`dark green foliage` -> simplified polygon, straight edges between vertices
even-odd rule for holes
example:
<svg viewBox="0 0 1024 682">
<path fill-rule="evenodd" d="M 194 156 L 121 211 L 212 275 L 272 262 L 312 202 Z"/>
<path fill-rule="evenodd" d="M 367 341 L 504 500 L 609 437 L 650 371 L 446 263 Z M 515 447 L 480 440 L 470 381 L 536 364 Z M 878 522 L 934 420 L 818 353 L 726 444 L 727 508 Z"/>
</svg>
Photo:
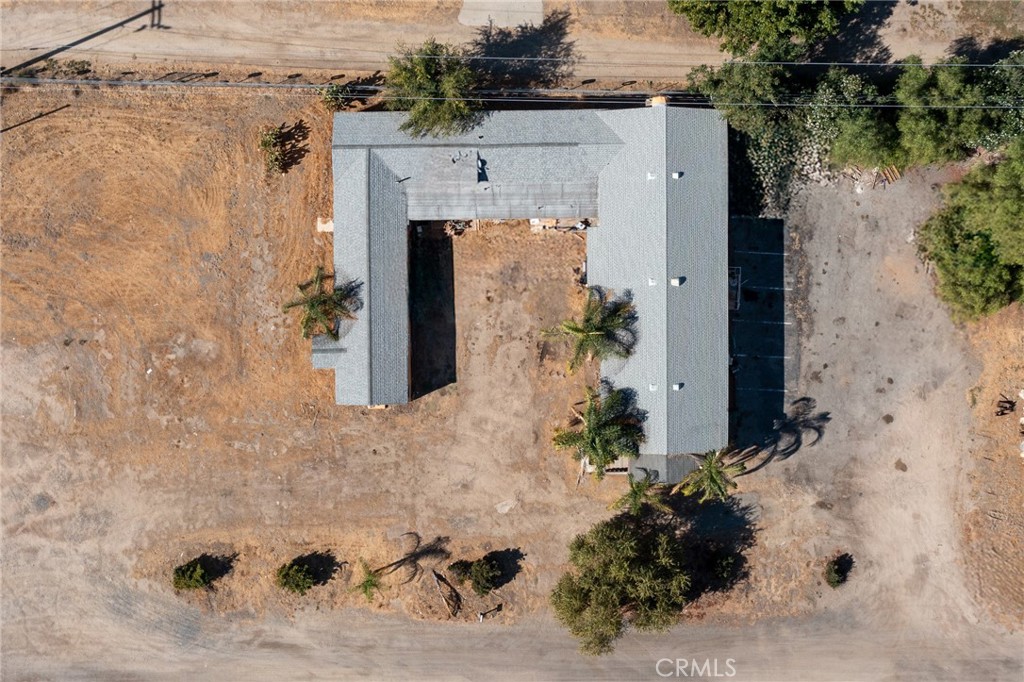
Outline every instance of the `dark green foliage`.
<svg viewBox="0 0 1024 682">
<path fill-rule="evenodd" d="M 279 567 L 276 576 L 276 584 L 283 589 L 293 592 L 301 596 L 314 586 L 314 579 L 308 566 L 303 563 L 293 561 Z"/>
<path fill-rule="evenodd" d="M 392 110 L 409 111 L 409 116 L 401 129 L 413 135 L 447 136 L 464 132 L 476 124 L 479 102 L 471 96 L 476 81 L 473 71 L 459 48 L 430 39 L 418 48 L 401 48 L 401 56 L 389 58 L 390 68 L 385 85 L 386 106 Z"/>
<path fill-rule="evenodd" d="M 984 87 L 992 105 L 1009 108 L 993 109 L 991 113 L 995 120 L 995 125 L 982 142 L 988 148 L 996 148 L 1024 135 L 1024 109 L 1020 105 L 1021 93 L 1024 93 L 1024 50 L 1013 53 L 1005 59 L 998 62 L 996 68 L 984 69 L 986 77 Z"/>
<path fill-rule="evenodd" d="M 463 559 L 462 560 L 458 560 L 449 565 L 448 571 L 459 585 L 470 578 L 470 570 L 473 564 L 474 563 Z"/>
<path fill-rule="evenodd" d="M 978 80 L 978 69 L 962 66 L 924 67 L 918 57 L 907 58 L 910 64 L 904 67 L 894 90 L 895 100 L 906 107 L 901 109 L 897 125 L 901 136 L 901 144 L 911 164 L 926 164 L 960 159 L 965 157 L 969 148 L 979 144 L 995 123 L 990 109 L 982 108 L 950 108 L 951 106 L 966 107 L 981 107 L 986 101 L 985 92 Z M 949 59 L 950 64 L 963 60 Z"/>
<path fill-rule="evenodd" d="M 283 128 L 281 126 L 264 128 L 260 131 L 259 146 L 264 156 L 265 165 L 267 172 L 274 172 L 283 173 L 285 169 L 285 159 L 284 148 L 285 144 Z"/>
<path fill-rule="evenodd" d="M 583 413 L 574 411 L 580 424 L 575 430 L 557 429 L 553 439 L 555 449 L 571 449 L 577 462 L 586 459 L 595 467 L 595 473 L 598 479 L 603 478 L 605 469 L 620 458 L 636 458 L 639 453 L 639 446 L 644 440 L 642 416 L 636 409 L 629 395 L 620 389 L 606 388 L 600 393 L 589 388 Z"/>
<path fill-rule="evenodd" d="M 901 165 L 903 160 L 893 110 L 860 106 L 875 104 L 881 100 L 877 88 L 862 76 L 834 67 L 817 84 L 806 120 L 806 125 L 812 140 L 827 148 L 832 165 L 840 167 L 856 164 L 870 167 L 893 164 Z"/>
<path fill-rule="evenodd" d="M 906 155 L 899 141 L 899 133 L 894 124 L 878 110 L 865 109 L 865 115 L 843 117 L 838 120 L 838 134 L 832 143 L 829 158 L 834 166 L 843 167 L 853 164 L 869 167 L 894 165 L 901 166 L 906 162 Z"/>
<path fill-rule="evenodd" d="M 805 49 L 810 42 L 835 34 L 839 29 L 839 18 L 861 6 L 865 0 L 770 0 L 668 0 L 671 10 L 687 17 L 694 29 L 704 35 L 723 38 L 721 48 L 735 55 L 746 55 L 756 47 L 796 45 Z"/>
<path fill-rule="evenodd" d="M 596 525 L 588 533 L 575 537 L 569 548 L 573 571 L 565 573 L 558 582 L 551 596 L 551 602 L 558 619 L 580 642 L 581 650 L 591 655 L 612 651 L 612 644 L 625 630 L 627 622 L 640 631 L 656 631 L 668 629 L 676 620 L 685 603 L 690 579 L 684 568 L 684 558 L 680 543 L 669 529 L 645 524 L 628 515 L 622 515 Z"/>
<path fill-rule="evenodd" d="M 303 338 L 309 338 L 314 334 L 325 333 L 334 339 L 338 339 L 338 322 L 342 319 L 355 319 L 355 313 L 361 306 L 359 295 L 361 284 L 353 279 L 326 290 L 324 284 L 334 275 L 327 275 L 322 267 L 318 266 L 313 277 L 309 280 L 297 286 L 300 298 L 284 304 L 283 312 L 298 307 L 302 309 L 301 327 Z"/>
<path fill-rule="evenodd" d="M 473 562 L 469 570 L 469 579 L 475 593 L 479 596 L 485 596 L 493 590 L 496 582 L 501 575 L 501 568 L 490 556 L 485 556 Z"/>
<path fill-rule="evenodd" d="M 173 585 L 175 589 L 186 590 L 204 589 L 209 587 L 212 583 L 212 577 L 205 571 L 199 558 L 197 558 L 175 568 L 173 574 Z"/>
<path fill-rule="evenodd" d="M 572 352 L 568 365 L 569 372 L 575 371 L 587 359 L 602 360 L 611 357 L 627 357 L 631 354 L 635 339 L 636 314 L 634 304 L 627 298 L 610 299 L 604 290 L 590 287 L 581 320 L 566 320 L 554 329 L 545 330 L 545 335 L 568 338 L 572 344 Z"/>
<path fill-rule="evenodd" d="M 734 129 L 752 136 L 760 136 L 767 128 L 796 125 L 792 109 L 771 106 L 786 103 L 789 98 L 790 75 L 784 66 L 775 64 L 757 64 L 737 61 L 724 64 L 718 68 L 699 66 L 692 70 L 689 77 L 691 87 L 710 98 L 716 109 L 720 111 Z M 756 60 L 773 61 L 776 55 L 763 52 L 755 56 Z"/>
</svg>

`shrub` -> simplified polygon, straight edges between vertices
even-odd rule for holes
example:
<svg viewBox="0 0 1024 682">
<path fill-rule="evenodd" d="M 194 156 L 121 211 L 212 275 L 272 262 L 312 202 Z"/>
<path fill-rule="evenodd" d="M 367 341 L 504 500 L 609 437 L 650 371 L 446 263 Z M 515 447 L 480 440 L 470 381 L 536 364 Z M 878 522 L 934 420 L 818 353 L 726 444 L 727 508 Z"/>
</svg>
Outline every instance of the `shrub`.
<svg viewBox="0 0 1024 682">
<path fill-rule="evenodd" d="M 381 591 L 381 577 L 377 572 L 371 569 L 365 560 L 359 559 L 363 573 L 363 578 L 352 590 L 360 592 L 365 596 L 368 601 L 372 601 L 373 593 Z"/>
<path fill-rule="evenodd" d="M 470 572 L 473 562 L 466 560 L 458 560 L 449 565 L 448 570 L 457 583 L 461 584 L 470 578 Z"/>
<path fill-rule="evenodd" d="M 285 169 L 284 166 L 284 138 L 283 131 L 281 126 L 264 128 L 260 131 L 259 146 L 264 156 L 265 165 L 267 172 L 274 172 L 283 173 Z"/>
<path fill-rule="evenodd" d="M 175 568 L 173 574 L 173 585 L 175 589 L 186 590 L 207 589 L 212 583 L 212 576 L 206 572 L 199 558 L 195 558 L 188 562 Z"/>
<path fill-rule="evenodd" d="M 854 563 L 853 557 L 847 553 L 843 553 L 835 556 L 826 563 L 823 575 L 826 583 L 834 589 L 845 583 L 848 580 L 849 574 L 853 567 Z"/>
<path fill-rule="evenodd" d="M 347 85 L 335 84 L 330 84 L 317 90 L 322 104 L 330 111 L 335 112 L 345 109 L 351 98 L 351 90 Z"/>
<path fill-rule="evenodd" d="M 413 135 L 449 136 L 468 130 L 476 122 L 479 103 L 471 94 L 475 84 L 475 76 L 462 52 L 454 46 L 429 39 L 419 48 L 401 48 L 401 56 L 389 58 L 390 69 L 386 79 L 384 93 L 387 109 L 409 111 L 408 119 L 402 124 L 401 129 Z"/>
<path fill-rule="evenodd" d="M 479 596 L 485 596 L 493 590 L 496 582 L 501 574 L 501 568 L 493 559 L 488 556 L 484 557 L 473 562 L 469 571 L 469 576 L 472 587 L 475 593 Z"/>
<path fill-rule="evenodd" d="M 658 527 L 623 515 L 598 524 L 585 534 L 577 536 L 569 546 L 570 560 L 574 569 L 561 577 L 551 595 L 551 602 L 558 619 L 580 642 L 582 651 L 591 655 L 612 651 L 612 644 L 624 631 L 627 621 L 640 631 L 668 629 L 675 621 L 685 602 L 691 579 L 684 568 L 683 549 L 671 529 Z"/>
<path fill-rule="evenodd" d="M 301 596 L 310 590 L 314 584 L 314 580 L 309 568 L 306 564 L 298 563 L 293 561 L 280 567 L 277 572 L 277 585 L 283 589 L 293 592 Z"/>
</svg>

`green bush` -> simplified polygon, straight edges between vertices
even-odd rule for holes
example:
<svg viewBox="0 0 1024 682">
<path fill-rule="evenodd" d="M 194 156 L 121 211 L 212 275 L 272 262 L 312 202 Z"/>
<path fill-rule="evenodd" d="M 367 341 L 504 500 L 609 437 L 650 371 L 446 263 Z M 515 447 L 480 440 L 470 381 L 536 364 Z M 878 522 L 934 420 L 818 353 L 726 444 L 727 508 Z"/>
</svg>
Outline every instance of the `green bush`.
<svg viewBox="0 0 1024 682">
<path fill-rule="evenodd" d="M 591 655 L 612 651 L 612 643 L 624 632 L 627 617 L 632 626 L 642 631 L 663 631 L 675 623 L 685 602 L 691 579 L 684 568 L 683 550 L 671 529 L 657 527 L 628 515 L 622 515 L 598 524 L 585 534 L 577 536 L 569 546 L 570 560 L 574 570 L 563 574 L 550 597 L 557 618 L 580 642 L 582 651 Z"/>
<path fill-rule="evenodd" d="M 457 583 L 461 584 L 470 579 L 470 571 L 474 563 L 464 559 L 462 560 L 458 560 L 449 565 L 448 570 Z"/>
<path fill-rule="evenodd" d="M 485 596 L 493 590 L 496 582 L 501 574 L 501 567 L 491 558 L 486 556 L 473 562 L 469 571 L 469 576 L 472 587 L 475 593 L 479 596 Z"/>
<path fill-rule="evenodd" d="M 353 587 L 353 592 L 360 592 L 365 596 L 368 601 L 372 601 L 374 592 L 381 592 L 381 577 L 378 572 L 371 569 L 368 563 L 364 560 L 360 558 L 360 562 L 363 573 L 363 579 Z"/>
<path fill-rule="evenodd" d="M 474 72 L 459 48 L 430 39 L 418 48 L 401 48 L 401 56 L 389 58 L 390 69 L 385 82 L 384 96 L 387 109 L 409 111 L 408 119 L 402 124 L 401 129 L 413 135 L 449 136 L 467 131 L 476 122 L 479 102 L 472 97 L 472 91 L 476 83 Z"/>
<path fill-rule="evenodd" d="M 335 84 L 330 84 L 317 90 L 322 104 L 330 111 L 334 112 L 342 110 L 346 108 L 351 98 L 351 90 L 347 85 Z"/>
<path fill-rule="evenodd" d="M 991 110 L 983 107 L 986 101 L 986 93 L 978 79 L 978 70 L 962 65 L 924 67 L 918 57 L 910 57 L 898 80 L 894 92 L 895 100 L 906 108 L 901 109 L 897 124 L 901 137 L 901 144 L 911 164 L 925 164 L 963 159 L 970 148 L 979 144 L 995 124 Z M 964 60 L 954 58 L 947 61 L 952 64 L 961 64 Z"/>
<path fill-rule="evenodd" d="M 836 559 L 832 559 L 826 563 L 824 574 L 824 577 L 827 584 L 834 589 L 839 587 L 845 581 L 845 577 L 841 576 L 838 569 Z"/>
<path fill-rule="evenodd" d="M 312 575 L 308 566 L 293 561 L 278 568 L 276 579 L 277 585 L 283 589 L 293 592 L 301 596 L 310 590 L 314 584 L 314 580 Z"/>
<path fill-rule="evenodd" d="M 284 173 L 284 138 L 282 128 L 278 126 L 263 128 L 260 132 L 259 143 L 259 147 L 264 156 L 265 165 L 267 172 L 273 172 Z"/>
<path fill-rule="evenodd" d="M 207 589 L 212 583 L 212 577 L 205 571 L 199 558 L 197 558 L 175 568 L 173 574 L 173 585 L 175 589 L 186 590 Z"/>
<path fill-rule="evenodd" d="M 976 169 L 966 176 L 961 183 L 953 188 L 951 194 L 951 204 L 963 208 L 965 225 L 975 232 L 987 232 L 991 235 L 999 262 L 1011 265 L 1024 266 L 1024 137 L 1019 137 L 1006 150 L 1005 158 L 997 164 Z"/>
<path fill-rule="evenodd" d="M 669 8 L 676 13 L 686 16 L 694 30 L 704 35 L 723 38 L 721 48 L 735 55 L 747 54 L 756 46 L 795 46 L 803 52 L 811 42 L 835 34 L 839 28 L 839 18 L 860 7 L 865 0 L 774 0 L 770 1 L 669 0 Z"/>
</svg>

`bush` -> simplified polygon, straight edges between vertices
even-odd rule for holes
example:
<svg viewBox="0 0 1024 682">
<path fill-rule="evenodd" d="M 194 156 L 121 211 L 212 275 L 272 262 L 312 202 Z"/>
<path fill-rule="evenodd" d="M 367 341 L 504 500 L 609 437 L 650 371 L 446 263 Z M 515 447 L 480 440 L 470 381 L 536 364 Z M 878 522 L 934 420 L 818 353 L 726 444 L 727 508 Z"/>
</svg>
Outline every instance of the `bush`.
<svg viewBox="0 0 1024 682">
<path fill-rule="evenodd" d="M 374 592 L 380 592 L 381 588 L 381 578 L 378 572 L 371 569 L 366 560 L 360 559 L 360 562 L 363 573 L 363 578 L 359 583 L 355 585 L 352 591 L 360 592 L 365 596 L 368 601 L 372 601 Z"/>
<path fill-rule="evenodd" d="M 683 551 L 672 530 L 641 522 L 628 515 L 623 515 L 598 524 L 585 534 L 577 536 L 569 546 L 570 561 L 575 569 L 561 577 L 550 597 L 557 618 L 580 642 L 582 651 L 591 655 L 612 651 L 612 644 L 624 631 L 627 621 L 640 631 L 667 629 L 675 622 L 685 602 L 691 579 L 684 568 Z"/>
<path fill-rule="evenodd" d="M 259 147 L 264 156 L 265 165 L 267 172 L 274 172 L 283 173 L 285 169 L 284 166 L 285 159 L 284 152 L 284 147 L 285 143 L 282 128 L 278 126 L 274 127 L 263 128 L 260 132 L 259 143 Z"/>
<path fill-rule="evenodd" d="M 196 558 L 188 562 L 175 568 L 173 574 L 173 585 L 175 589 L 184 590 L 188 590 L 205 589 L 210 587 L 212 583 L 212 576 L 206 572 L 199 558 Z"/>
<path fill-rule="evenodd" d="M 475 593 L 479 596 L 485 596 L 493 590 L 496 582 L 501 575 L 501 568 L 492 558 L 486 556 L 473 562 L 469 571 L 469 576 L 472 587 Z"/>
<path fill-rule="evenodd" d="M 467 560 L 458 560 L 449 565 L 448 570 L 457 583 L 461 584 L 470 578 L 470 573 L 473 563 Z"/>
<path fill-rule="evenodd" d="M 979 70 L 964 66 L 924 67 L 918 57 L 910 57 L 898 80 L 894 93 L 895 100 L 906 107 L 901 109 L 897 124 L 901 137 L 901 144 L 911 164 L 925 164 L 963 159 L 968 149 L 981 143 L 987 132 L 996 126 L 990 109 L 981 108 L 985 101 L 985 91 L 977 81 Z M 957 64 L 964 61 L 954 58 L 949 63 Z M 950 105 L 978 108 L 950 108 Z"/>
<path fill-rule="evenodd" d="M 330 111 L 335 112 L 345 109 L 350 101 L 352 93 L 350 88 L 346 85 L 335 84 L 331 84 L 317 90 L 322 104 Z"/>
<path fill-rule="evenodd" d="M 843 553 L 835 556 L 826 563 L 823 575 L 826 583 L 834 589 L 845 583 L 848 580 L 849 574 L 854 565 L 853 557 L 847 553 Z"/>
<path fill-rule="evenodd" d="M 387 109 L 409 111 L 409 117 L 400 128 L 413 135 L 449 136 L 467 131 L 476 122 L 479 103 L 471 94 L 475 84 L 474 73 L 459 48 L 430 39 L 418 48 L 401 48 L 401 56 L 389 58 L 390 69 L 386 79 L 384 93 Z"/>
<path fill-rule="evenodd" d="M 821 0 L 773 0 L 769 2 L 758 1 L 688 0 L 669 0 L 669 8 L 676 13 L 685 15 L 695 30 L 705 35 L 723 38 L 721 48 L 737 55 L 749 53 L 755 46 L 799 46 L 803 52 L 810 42 L 835 34 L 839 30 L 839 18 L 863 5 L 864 0 L 825 1 Z"/>
<path fill-rule="evenodd" d="M 283 589 L 293 592 L 301 596 L 310 590 L 314 584 L 314 579 L 308 566 L 293 561 L 278 568 L 276 579 L 277 585 Z"/>
</svg>

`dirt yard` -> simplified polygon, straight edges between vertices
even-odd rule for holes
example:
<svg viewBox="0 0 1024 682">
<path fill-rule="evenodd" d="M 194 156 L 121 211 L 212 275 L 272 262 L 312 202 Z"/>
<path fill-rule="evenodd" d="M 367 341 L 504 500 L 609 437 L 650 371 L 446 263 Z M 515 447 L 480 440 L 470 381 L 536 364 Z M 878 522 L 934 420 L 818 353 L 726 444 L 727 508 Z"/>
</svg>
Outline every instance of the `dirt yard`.
<svg viewBox="0 0 1024 682">
<path fill-rule="evenodd" d="M 464 674 L 469 661 L 525 660 L 520 674 L 543 670 L 553 677 L 635 676 L 652 651 L 624 642 L 622 655 L 585 669 L 547 612 L 547 594 L 563 567 L 569 538 L 604 517 L 623 481 L 576 484 L 576 466 L 548 445 L 552 426 L 562 421 L 589 377 L 564 375 L 564 351 L 543 341 L 538 332 L 575 310 L 582 294 L 572 283 L 586 244 L 573 234 L 533 234 L 521 223 L 486 225 L 453 241 L 457 381 L 406 406 L 377 411 L 334 406 L 332 375 L 310 369 L 309 346 L 279 306 L 318 263 L 329 262 L 331 240 L 313 227 L 330 212 L 329 117 L 307 96 L 85 89 L 79 92 L 27 90 L 3 98 L 5 122 L 68 106 L 2 135 L 3 613 L 4 671 L 26 676 L 186 674 L 210 659 L 312 671 L 346 643 L 366 653 L 336 664 L 356 675 L 410 672 L 386 654 L 389 645 L 453 651 L 431 669 L 438 678 Z M 1019 311 L 994 320 L 989 342 L 998 350 L 991 380 L 934 298 L 907 235 L 938 203 L 934 175 L 911 174 L 893 189 L 858 198 L 849 187 L 810 189 L 794 212 L 796 301 L 802 300 L 800 376 L 789 397 L 811 396 L 832 415 L 821 442 L 742 480 L 740 498 L 758 532 L 747 559 L 751 579 L 729 594 L 706 598 L 689 611 L 692 641 L 739 642 L 793 656 L 810 642 L 801 628 L 826 628 L 839 639 L 814 642 L 875 642 L 851 662 L 827 670 L 850 680 L 896 646 L 956 660 L 941 670 L 967 672 L 983 654 L 993 678 L 1019 673 L 1018 640 L 990 623 L 967 579 L 992 582 L 972 567 L 1004 526 L 974 515 L 966 572 L 960 550 L 958 504 L 971 492 L 961 477 L 974 447 L 968 390 L 977 380 L 979 412 L 1018 370 L 1002 337 L 1019 321 Z M 518 574 L 494 596 L 468 601 L 464 619 L 500 602 L 504 608 L 489 625 L 426 629 L 408 621 L 445 619 L 432 580 L 403 570 L 390 575 L 372 605 L 353 591 L 361 559 L 382 567 L 413 548 L 411 533 L 440 542 L 455 559 L 503 549 L 522 552 Z M 343 564 L 335 578 L 301 599 L 282 594 L 271 582 L 275 567 L 302 553 L 328 550 Z M 305 154 L 288 174 L 266 178 L 255 143 L 260 126 L 301 121 L 308 129 Z M 168 584 L 171 567 L 201 551 L 236 556 L 234 569 L 209 596 L 178 596 Z M 820 581 L 822 561 L 835 550 L 851 551 L 858 561 L 849 587 L 833 592 Z M 776 667 L 764 656 L 746 670 L 821 679 L 821 668 L 803 660 Z M 1002 600 L 1017 582 L 1009 579 L 984 589 L 982 599 Z M 113 643 L 132 640 L 122 660 L 103 659 Z M 765 631 L 736 625 L 798 617 Z M 998 471 L 1012 482 L 1016 456 Z M 420 562 L 424 571 L 446 562 L 435 556 Z M 871 630 L 846 640 L 845 626 Z M 777 637 L 792 635 L 797 643 L 779 647 Z M 997 509 L 1016 510 L 1004 495 Z"/>
</svg>

